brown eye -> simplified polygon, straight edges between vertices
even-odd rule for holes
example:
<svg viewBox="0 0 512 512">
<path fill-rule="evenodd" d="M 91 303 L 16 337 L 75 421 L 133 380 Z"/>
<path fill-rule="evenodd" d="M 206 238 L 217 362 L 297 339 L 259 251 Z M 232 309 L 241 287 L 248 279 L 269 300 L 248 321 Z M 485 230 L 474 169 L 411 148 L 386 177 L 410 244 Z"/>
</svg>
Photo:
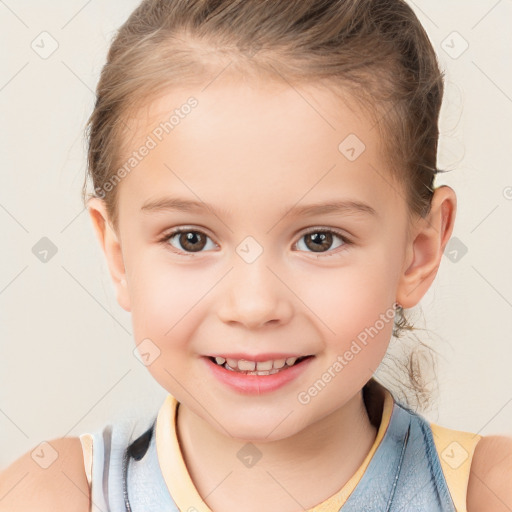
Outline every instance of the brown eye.
<svg viewBox="0 0 512 512">
<path fill-rule="evenodd" d="M 337 248 L 343 245 L 347 245 L 350 243 L 343 235 L 331 230 L 326 230 L 316 229 L 310 231 L 302 236 L 297 245 L 303 240 L 306 247 L 306 252 L 323 253 L 331 253 L 333 249 Z M 334 238 L 338 238 L 343 243 L 337 243 L 339 244 L 332 248 Z"/>
<path fill-rule="evenodd" d="M 200 231 L 194 230 L 177 230 L 165 236 L 162 242 L 166 243 L 176 250 L 175 252 L 181 252 L 190 253 L 201 252 L 206 247 L 209 237 Z"/>
<path fill-rule="evenodd" d="M 322 252 L 322 249 L 329 249 L 332 243 L 333 238 L 331 233 L 319 232 L 305 235 L 306 245 L 310 249 L 315 252 Z"/>
</svg>

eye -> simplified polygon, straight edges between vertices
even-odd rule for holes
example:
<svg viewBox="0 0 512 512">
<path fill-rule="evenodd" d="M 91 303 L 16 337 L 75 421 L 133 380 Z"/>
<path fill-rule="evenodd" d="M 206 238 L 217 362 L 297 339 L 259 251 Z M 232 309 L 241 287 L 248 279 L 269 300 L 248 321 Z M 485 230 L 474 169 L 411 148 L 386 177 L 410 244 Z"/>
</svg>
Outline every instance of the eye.
<svg viewBox="0 0 512 512">
<path fill-rule="evenodd" d="M 338 238 L 343 242 L 333 248 L 335 249 L 341 246 L 346 246 L 352 243 L 343 235 L 335 230 L 318 228 L 312 228 L 300 238 L 296 245 L 299 246 L 299 244 L 304 238 L 306 247 L 312 251 L 307 251 L 305 252 L 323 253 L 328 253 L 324 256 L 331 256 L 339 253 L 339 251 L 334 252 L 329 250 L 333 243 L 333 239 Z"/>
<path fill-rule="evenodd" d="M 187 228 L 179 228 L 166 234 L 158 241 L 177 254 L 185 256 L 193 256 L 194 253 L 202 252 L 204 248 L 208 245 L 208 239 L 212 244 L 211 248 L 218 246 L 203 232 L 195 229 Z M 347 237 L 336 231 L 331 229 L 321 228 L 312 228 L 302 236 L 296 244 L 298 247 L 303 238 L 305 240 L 306 252 L 319 253 L 318 257 L 338 254 L 339 252 L 330 250 L 334 239 L 337 238 L 342 241 L 333 248 L 336 249 L 341 246 L 347 246 L 351 244 Z"/>
<path fill-rule="evenodd" d="M 158 241 L 167 246 L 171 246 L 172 251 L 182 255 L 192 255 L 196 252 L 201 252 L 207 244 L 207 242 L 210 238 L 203 232 L 193 229 L 186 229 L 180 228 L 166 234 Z M 171 242 L 173 241 L 181 247 L 177 247 Z M 212 241 L 214 247 L 217 245 Z"/>
</svg>

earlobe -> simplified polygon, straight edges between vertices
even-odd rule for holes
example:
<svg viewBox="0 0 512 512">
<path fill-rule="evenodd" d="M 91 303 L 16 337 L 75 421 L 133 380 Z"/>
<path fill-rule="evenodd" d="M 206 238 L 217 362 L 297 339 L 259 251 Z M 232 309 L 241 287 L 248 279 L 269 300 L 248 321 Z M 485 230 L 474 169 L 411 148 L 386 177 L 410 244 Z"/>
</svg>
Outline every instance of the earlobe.
<svg viewBox="0 0 512 512">
<path fill-rule="evenodd" d="M 404 308 L 410 308 L 418 304 L 430 287 L 437 273 L 443 254 L 444 250 L 453 230 L 456 210 L 456 199 L 455 192 L 449 186 L 442 186 L 435 189 L 431 204 L 431 210 L 427 216 L 416 221 L 407 249 L 407 255 L 404 261 L 404 266 L 397 291 L 397 301 Z"/>
<path fill-rule="evenodd" d="M 109 271 L 116 290 L 117 300 L 120 306 L 125 310 L 129 312 L 131 308 L 126 277 L 126 273 L 121 245 L 117 234 L 111 225 L 104 200 L 93 197 L 88 200 L 87 206 L 93 225 L 96 237 L 105 256 Z"/>
</svg>

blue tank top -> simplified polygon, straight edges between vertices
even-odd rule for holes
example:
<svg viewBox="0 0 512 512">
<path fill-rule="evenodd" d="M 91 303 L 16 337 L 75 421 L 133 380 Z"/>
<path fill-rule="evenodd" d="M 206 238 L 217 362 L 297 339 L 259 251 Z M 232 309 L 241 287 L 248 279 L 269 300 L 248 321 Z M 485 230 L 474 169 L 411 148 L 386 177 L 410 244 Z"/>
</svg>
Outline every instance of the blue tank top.
<svg viewBox="0 0 512 512">
<path fill-rule="evenodd" d="M 376 448 L 359 480 L 341 507 L 335 509 L 344 512 L 462 512 L 465 508 L 456 508 L 448 486 L 433 435 L 432 425 L 421 416 L 404 405 L 392 399 L 388 423 Z M 92 471 L 89 476 L 91 485 L 91 511 L 132 512 L 164 511 L 169 512 L 198 512 L 197 507 L 181 502 L 181 510 L 174 501 L 163 473 L 157 450 L 156 428 L 161 412 L 142 428 L 143 433 L 134 436 L 135 429 L 141 431 L 141 424 L 136 424 L 131 420 L 107 425 L 91 434 L 84 434 L 79 437 L 88 436 L 92 443 Z M 331 506 L 322 510 L 335 510 Z M 203 502 L 204 510 L 209 510 Z M 446 472 L 446 463 L 442 462 Z M 321 510 L 315 507 L 311 511 Z"/>
</svg>

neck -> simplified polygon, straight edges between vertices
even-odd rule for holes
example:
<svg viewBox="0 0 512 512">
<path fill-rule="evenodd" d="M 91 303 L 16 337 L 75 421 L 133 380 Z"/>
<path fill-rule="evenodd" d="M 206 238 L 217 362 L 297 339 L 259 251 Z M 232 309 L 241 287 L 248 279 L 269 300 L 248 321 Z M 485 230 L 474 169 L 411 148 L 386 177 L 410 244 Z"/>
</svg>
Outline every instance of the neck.
<svg viewBox="0 0 512 512">
<path fill-rule="evenodd" d="M 200 495 L 214 512 L 228 512 L 239 510 L 242 502 L 246 511 L 275 510 L 294 512 L 301 507 L 307 509 L 315 506 L 339 491 L 360 467 L 376 438 L 377 427 L 370 421 L 361 390 L 342 407 L 303 430 L 288 438 L 264 443 L 252 443 L 263 455 L 255 466 L 246 467 L 237 460 L 237 454 L 247 443 L 241 440 L 225 436 L 181 404 L 177 418 L 177 434 L 184 460 L 191 477 Z"/>
</svg>

